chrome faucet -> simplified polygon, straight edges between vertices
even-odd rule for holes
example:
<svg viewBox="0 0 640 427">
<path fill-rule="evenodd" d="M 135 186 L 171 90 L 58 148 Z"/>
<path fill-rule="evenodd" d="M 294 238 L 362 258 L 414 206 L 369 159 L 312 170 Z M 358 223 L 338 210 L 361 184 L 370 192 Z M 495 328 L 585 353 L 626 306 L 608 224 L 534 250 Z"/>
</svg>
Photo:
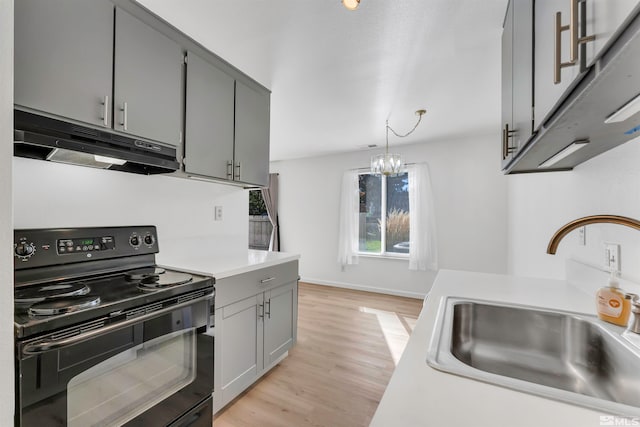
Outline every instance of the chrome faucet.
<svg viewBox="0 0 640 427">
<path fill-rule="evenodd" d="M 609 223 L 623 225 L 640 231 L 640 221 L 627 217 L 612 215 L 594 215 L 577 219 L 566 224 L 555 232 L 548 245 L 547 252 L 549 254 L 555 254 L 558 246 L 560 242 L 567 234 L 575 229 L 586 225 L 598 223 Z"/>
<path fill-rule="evenodd" d="M 627 293 L 624 297 L 631 299 L 631 310 L 633 317 L 632 321 L 629 325 L 628 330 L 637 334 L 640 334 L 640 303 L 639 298 L 637 294 Z"/>
</svg>

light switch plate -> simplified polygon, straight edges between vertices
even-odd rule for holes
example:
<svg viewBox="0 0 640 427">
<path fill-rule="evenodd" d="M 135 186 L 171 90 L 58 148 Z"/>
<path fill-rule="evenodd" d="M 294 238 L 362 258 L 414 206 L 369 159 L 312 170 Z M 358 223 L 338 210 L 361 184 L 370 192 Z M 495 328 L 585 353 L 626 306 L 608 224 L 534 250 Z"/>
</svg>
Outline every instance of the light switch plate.
<svg viewBox="0 0 640 427">
<path fill-rule="evenodd" d="M 604 244 L 605 254 L 604 266 L 607 271 L 613 270 L 617 272 L 621 272 L 620 253 L 621 251 L 620 244 L 614 243 L 605 242 Z"/>
<path fill-rule="evenodd" d="M 586 226 L 585 226 L 578 228 L 578 244 L 582 246 L 585 246 L 586 244 Z"/>
</svg>

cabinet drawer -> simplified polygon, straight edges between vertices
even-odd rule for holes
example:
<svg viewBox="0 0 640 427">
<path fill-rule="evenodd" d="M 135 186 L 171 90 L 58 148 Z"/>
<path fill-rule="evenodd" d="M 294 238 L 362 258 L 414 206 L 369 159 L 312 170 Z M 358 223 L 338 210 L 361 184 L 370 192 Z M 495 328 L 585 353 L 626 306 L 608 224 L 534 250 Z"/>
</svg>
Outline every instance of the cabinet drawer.
<svg viewBox="0 0 640 427">
<path fill-rule="evenodd" d="M 273 288 L 298 279 L 298 261 L 292 261 L 286 263 L 264 268 L 241 274 L 221 279 L 216 279 L 216 307 L 223 307 L 229 304 Z"/>
</svg>

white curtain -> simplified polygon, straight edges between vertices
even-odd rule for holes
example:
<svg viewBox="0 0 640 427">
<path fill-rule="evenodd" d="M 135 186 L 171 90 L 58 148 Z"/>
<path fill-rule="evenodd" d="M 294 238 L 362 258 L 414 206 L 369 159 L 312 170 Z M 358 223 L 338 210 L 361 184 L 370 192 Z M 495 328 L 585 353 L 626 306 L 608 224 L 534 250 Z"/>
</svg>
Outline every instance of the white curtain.
<svg viewBox="0 0 640 427">
<path fill-rule="evenodd" d="M 278 212 L 278 173 L 270 173 L 268 181 L 268 186 L 261 189 L 261 194 L 267 210 L 268 216 L 273 228 L 270 239 L 269 251 L 280 251 L 280 236 Z"/>
<path fill-rule="evenodd" d="M 359 216 L 359 179 L 357 171 L 346 171 L 343 177 L 342 183 L 340 207 L 339 237 L 338 262 L 343 266 L 358 263 L 358 249 L 359 242 L 358 238 Z"/>
<path fill-rule="evenodd" d="M 409 270 L 437 270 L 438 266 L 437 259 L 437 249 L 435 217 L 433 199 L 429 169 L 426 162 L 408 166 L 410 222 Z"/>
</svg>

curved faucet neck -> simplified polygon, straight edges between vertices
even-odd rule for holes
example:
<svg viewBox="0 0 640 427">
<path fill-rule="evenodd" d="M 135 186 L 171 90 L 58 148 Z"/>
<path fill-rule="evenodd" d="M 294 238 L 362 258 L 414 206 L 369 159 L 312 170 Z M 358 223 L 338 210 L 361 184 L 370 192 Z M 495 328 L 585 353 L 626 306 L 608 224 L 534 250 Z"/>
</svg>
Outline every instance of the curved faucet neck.
<svg viewBox="0 0 640 427">
<path fill-rule="evenodd" d="M 621 216 L 611 215 L 594 215 L 577 219 L 566 224 L 562 227 L 554 234 L 549 243 L 547 249 L 547 254 L 555 254 L 560 241 L 570 232 L 580 227 L 591 224 L 600 223 L 607 223 L 623 225 L 640 231 L 640 221 L 635 219 Z"/>
</svg>

